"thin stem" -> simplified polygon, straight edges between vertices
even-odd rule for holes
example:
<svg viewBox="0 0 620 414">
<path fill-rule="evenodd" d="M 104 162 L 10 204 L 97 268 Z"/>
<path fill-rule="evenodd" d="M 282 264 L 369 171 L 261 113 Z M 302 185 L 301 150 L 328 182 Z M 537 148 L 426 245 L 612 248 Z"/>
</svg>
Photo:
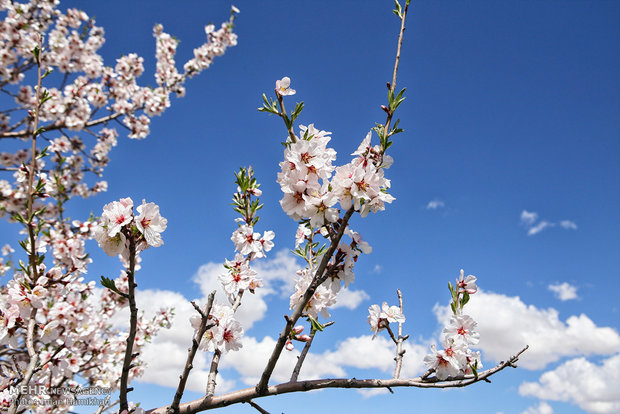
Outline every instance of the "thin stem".
<svg viewBox="0 0 620 414">
<path fill-rule="evenodd" d="M 390 85 L 390 91 L 393 93 L 395 90 L 398 69 L 400 58 L 401 49 L 404 36 L 405 26 L 405 21 L 408 9 L 409 3 L 407 0 L 404 10 L 402 14 L 400 31 L 398 40 L 397 45 L 397 49 L 394 66 L 393 73 L 392 81 Z M 393 113 L 393 109 L 388 107 L 387 117 L 386 122 L 384 128 L 383 136 L 387 136 L 391 122 Z"/>
<path fill-rule="evenodd" d="M 310 340 L 306 342 L 298 358 L 297 362 L 291 375 L 290 382 L 294 382 L 297 381 L 300 371 L 307 355 L 312 344 L 314 338 L 317 331 L 313 329 L 310 334 Z M 325 327 L 333 325 L 334 324 L 333 320 L 323 325 Z"/>
<path fill-rule="evenodd" d="M 128 390 L 128 381 L 129 373 L 132 367 L 132 359 L 136 356 L 132 354 L 137 328 L 137 308 L 135 298 L 135 269 L 136 241 L 133 235 L 129 233 L 129 268 L 127 272 L 128 280 L 128 296 L 130 308 L 130 328 L 126 342 L 127 342 L 121 375 L 120 388 L 120 413 L 124 410 L 128 410 L 128 406 L 127 393 L 131 390 Z"/>
<path fill-rule="evenodd" d="M 285 109 L 283 100 L 283 96 L 276 90 L 276 96 L 280 107 L 280 111 L 279 115 L 281 116 L 285 123 L 287 127 L 287 130 L 292 142 L 294 143 L 298 140 L 297 139 L 296 135 L 294 134 L 293 127 L 292 128 L 293 123 L 291 121 L 290 123 L 286 122 L 288 118 L 288 116 Z"/>
<path fill-rule="evenodd" d="M 208 328 L 207 327 L 208 317 L 211 311 L 216 291 L 213 291 L 208 297 L 207 303 L 203 311 L 200 312 L 201 316 L 201 323 L 195 338 L 192 341 L 192 345 L 188 352 L 187 360 L 176 391 L 169 413 L 177 413 L 181 398 L 182 398 L 188 377 L 190 372 L 193 367 L 193 361 L 201 340 L 204 334 Z"/>
</svg>

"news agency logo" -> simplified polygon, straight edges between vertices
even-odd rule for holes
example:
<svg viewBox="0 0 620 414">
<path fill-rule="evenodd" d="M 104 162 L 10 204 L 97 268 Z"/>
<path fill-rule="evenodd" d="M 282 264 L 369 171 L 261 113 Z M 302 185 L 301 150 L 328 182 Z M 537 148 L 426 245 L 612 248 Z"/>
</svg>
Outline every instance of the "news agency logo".
<svg viewBox="0 0 620 414">
<path fill-rule="evenodd" d="M 13 386 L 9 387 L 9 395 L 46 395 L 48 388 L 43 385 L 22 385 L 18 386 Z"/>
</svg>

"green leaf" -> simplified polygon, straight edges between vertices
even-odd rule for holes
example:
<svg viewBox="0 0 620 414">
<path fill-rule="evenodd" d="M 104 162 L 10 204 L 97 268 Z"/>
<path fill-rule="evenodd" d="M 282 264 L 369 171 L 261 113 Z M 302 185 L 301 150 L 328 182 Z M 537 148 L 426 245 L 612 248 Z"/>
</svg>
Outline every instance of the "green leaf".
<svg viewBox="0 0 620 414">
<path fill-rule="evenodd" d="M 119 291 L 115 284 L 114 280 L 107 278 L 102 275 L 101 278 L 101 285 L 107 288 L 124 297 L 126 295 L 125 294 Z"/>
<path fill-rule="evenodd" d="M 461 305 L 460 303 L 461 310 L 467 302 L 470 300 L 470 296 L 468 292 L 465 291 L 461 300 Z"/>
<path fill-rule="evenodd" d="M 315 319 L 311 316 L 309 314 L 308 319 L 311 324 L 311 330 L 316 332 L 317 331 L 323 331 L 325 327 L 325 326 L 320 323 Z"/>
</svg>

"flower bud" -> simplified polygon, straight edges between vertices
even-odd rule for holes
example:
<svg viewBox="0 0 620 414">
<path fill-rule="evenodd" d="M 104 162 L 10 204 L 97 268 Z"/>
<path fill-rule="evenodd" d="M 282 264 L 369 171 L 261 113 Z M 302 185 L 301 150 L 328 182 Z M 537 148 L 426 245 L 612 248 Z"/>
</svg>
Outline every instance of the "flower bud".
<svg viewBox="0 0 620 414">
<path fill-rule="evenodd" d="M 312 338 L 309 335 L 305 334 L 300 336 L 297 339 L 304 342 L 308 342 L 311 341 Z"/>
<path fill-rule="evenodd" d="M 291 340 L 287 340 L 286 344 L 286 348 L 288 351 L 292 351 L 294 348 L 294 346 Z"/>
</svg>

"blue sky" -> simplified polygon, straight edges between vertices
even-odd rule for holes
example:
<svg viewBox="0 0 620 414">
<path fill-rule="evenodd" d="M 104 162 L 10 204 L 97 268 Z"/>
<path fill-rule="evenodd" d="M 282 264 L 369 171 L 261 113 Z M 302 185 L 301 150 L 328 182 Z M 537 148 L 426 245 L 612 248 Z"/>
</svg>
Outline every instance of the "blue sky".
<svg viewBox="0 0 620 414">
<path fill-rule="evenodd" d="M 526 337 L 533 346 L 518 370 L 503 371 L 489 383 L 451 391 L 396 389 L 394 394 L 368 396 L 349 389 L 263 399 L 261 405 L 270 412 L 412 412 L 445 412 L 457 406 L 465 413 L 549 413 L 612 412 L 620 406 L 620 392 L 611 389 L 603 398 L 591 384 L 598 377 L 609 385 L 619 385 L 619 311 L 616 286 L 620 280 L 620 106 L 619 4 L 615 2 L 532 1 L 510 2 L 473 1 L 413 3 L 410 9 L 397 87 L 407 87 L 407 99 L 397 113 L 405 132 L 396 137 L 391 153 L 396 163 L 387 173 L 396 201 L 383 212 L 352 220 L 351 226 L 373 246 L 373 254 L 359 258 L 349 306 L 331 312 L 336 324 L 316 340 L 312 350 L 326 361 L 325 376 L 343 370 L 348 377 L 391 377 L 392 360 L 371 363 L 343 362 L 354 351 L 380 354 L 383 340 L 362 341 L 370 332 L 366 320 L 369 304 L 396 301 L 395 289 L 403 290 L 411 350 L 406 354 L 411 376 L 420 374 L 420 357 L 441 330 L 440 307 L 448 304 L 447 282 L 457 277 L 460 269 L 477 276 L 482 293 L 472 298 L 471 308 L 480 323 L 482 356 L 486 368 L 520 350 Z M 263 91 L 271 95 L 275 80 L 288 75 L 297 94 L 287 99 L 288 108 L 301 99 L 306 105 L 299 122 L 332 132 L 339 165 L 346 163 L 372 125 L 385 119 L 379 106 L 386 101 L 385 82 L 391 79 L 398 26 L 389 1 L 317 1 L 311 2 L 235 1 L 241 11 L 235 29 L 240 41 L 200 76 L 188 81 L 187 94 L 151 124 L 152 134 L 144 141 L 120 139 L 105 173 L 110 191 L 89 200 L 74 200 L 70 212 L 76 218 L 99 212 L 105 203 L 127 196 L 157 203 L 168 220 L 164 247 L 145 252 L 137 283 L 152 294 L 143 296 L 145 309 L 177 299 L 202 298 L 224 258 L 233 258 L 234 213 L 229 205 L 233 190 L 233 173 L 240 166 L 253 165 L 263 190 L 260 230 L 275 230 L 275 246 L 262 269 L 273 291 L 249 303 L 246 353 L 247 373 L 223 362 L 224 383 L 239 389 L 252 374 L 250 364 L 282 329 L 282 315 L 288 311 L 287 273 L 292 280 L 295 264 L 290 251 L 296 226 L 278 206 L 281 193 L 275 180 L 286 134 L 280 119 L 257 112 Z M 63 1 L 60 8 L 81 7 L 107 32 L 102 54 L 109 66 L 119 55 L 135 52 L 145 58 L 144 82 L 151 82 L 155 64 L 152 25 L 158 23 L 181 40 L 177 62 L 184 62 L 204 39 L 203 25 L 227 19 L 231 3 L 222 1 L 84 1 Z M 148 408 L 170 402 L 174 391 L 161 385 L 173 382 L 174 351 L 184 351 L 190 339 L 163 332 L 153 363 L 165 363 L 138 382 L 132 397 Z M 90 246 L 95 261 L 89 268 L 89 277 L 118 276 L 119 261 L 105 256 L 93 242 Z M 562 300 L 550 287 L 564 285 L 564 293 L 576 288 L 574 298 Z M 244 405 L 222 410 L 228 413 L 253 412 Z M 563 387 L 550 385 L 540 378 L 558 378 Z M 531 224 L 521 217 L 538 214 Z M 600 404 L 606 397 L 615 407 Z M 536 233 L 541 222 L 549 225 Z"/>
</svg>

